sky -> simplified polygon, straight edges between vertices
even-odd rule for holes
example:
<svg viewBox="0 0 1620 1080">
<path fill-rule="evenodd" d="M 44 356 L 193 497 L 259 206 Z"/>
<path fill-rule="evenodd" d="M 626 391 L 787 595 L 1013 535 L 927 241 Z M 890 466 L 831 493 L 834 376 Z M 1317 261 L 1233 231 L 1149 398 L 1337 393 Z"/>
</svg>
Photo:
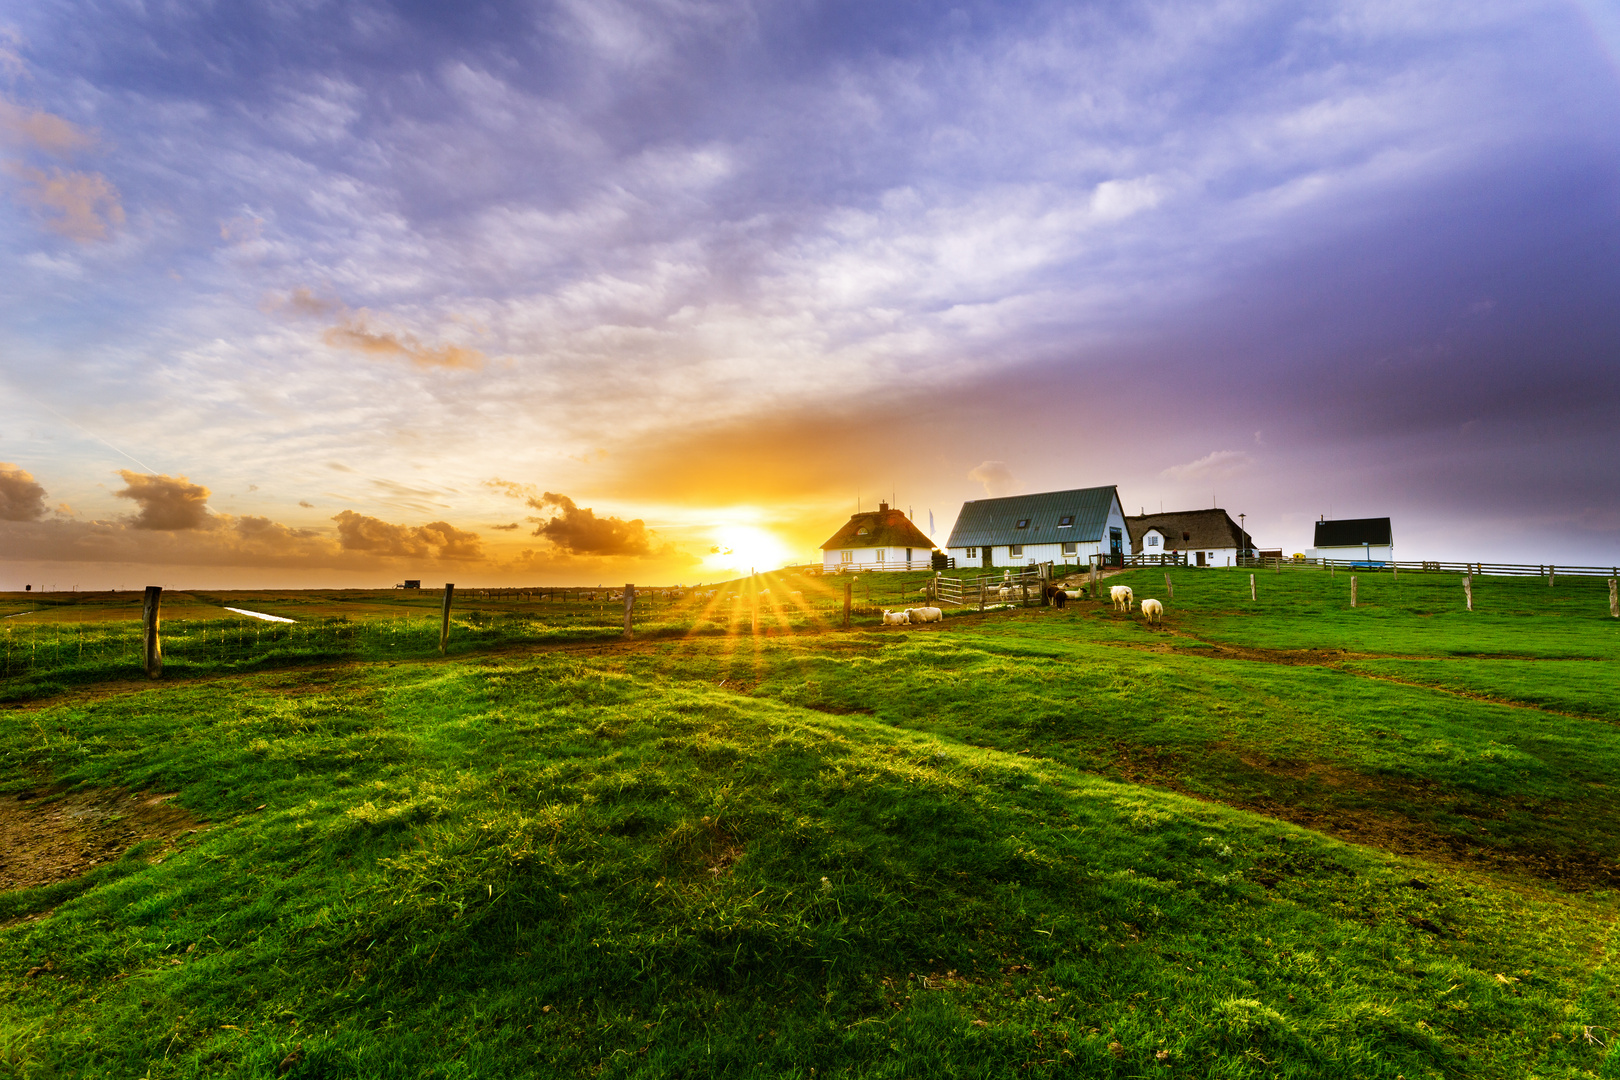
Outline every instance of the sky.
<svg viewBox="0 0 1620 1080">
<path fill-rule="evenodd" d="M 1605 565 L 1620 562 L 1620 15 L 1607 0 L 963 4 L 716 0 L 394 3 L 0 0 L 0 587 L 383 587 L 408 577 L 462 584 L 685 583 L 812 559 L 852 511 L 891 498 L 942 544 L 964 499 L 1115 484 L 1128 513 L 1223 506 L 1265 546 L 1303 552 L 1319 517 L 1392 517 L 1398 557 Z"/>
</svg>

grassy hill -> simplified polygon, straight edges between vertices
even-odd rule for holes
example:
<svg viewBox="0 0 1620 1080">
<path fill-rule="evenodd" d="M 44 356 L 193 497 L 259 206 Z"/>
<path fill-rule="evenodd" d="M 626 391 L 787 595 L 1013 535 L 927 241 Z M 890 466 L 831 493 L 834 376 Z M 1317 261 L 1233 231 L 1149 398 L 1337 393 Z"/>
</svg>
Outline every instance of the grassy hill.
<svg viewBox="0 0 1620 1080">
<path fill-rule="evenodd" d="M 1342 576 L 1265 574 L 1251 603 L 1246 572 L 1178 570 L 1162 631 L 1096 604 L 952 617 L 936 628 L 843 630 L 682 616 L 632 643 L 562 637 L 462 655 L 285 653 L 244 672 L 181 668 L 159 684 L 86 679 L 32 690 L 0 713 L 0 836 L 16 838 L 86 790 L 166 792 L 201 824 L 111 854 L 84 875 L 0 894 L 0 1076 L 860 1076 L 1565 1077 L 1614 1075 L 1609 1046 L 1620 1024 L 1610 952 L 1620 851 L 1617 632 L 1599 582 L 1480 582 L 1469 614 L 1453 577 L 1360 578 L 1353 612 Z M 1124 578 L 1163 599 L 1162 572 Z"/>
</svg>

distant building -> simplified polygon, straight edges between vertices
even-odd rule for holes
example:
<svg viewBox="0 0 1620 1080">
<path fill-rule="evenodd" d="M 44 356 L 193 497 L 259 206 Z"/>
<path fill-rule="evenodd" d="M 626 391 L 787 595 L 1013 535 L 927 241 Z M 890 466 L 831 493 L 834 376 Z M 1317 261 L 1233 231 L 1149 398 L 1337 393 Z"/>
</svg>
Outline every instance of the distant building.
<svg viewBox="0 0 1620 1080">
<path fill-rule="evenodd" d="M 935 544 L 923 533 L 899 509 L 891 509 L 887 503 L 880 503 L 878 511 L 855 513 L 843 527 L 822 545 L 824 572 L 867 570 L 928 570 Z"/>
<path fill-rule="evenodd" d="M 957 567 L 1023 566 L 1047 561 L 1063 564 L 1087 564 L 1094 554 L 1122 556 L 1127 552 L 1126 524 L 1115 486 L 1109 486 L 969 501 L 963 504 L 944 549 L 957 560 Z"/>
<path fill-rule="evenodd" d="M 1252 538 L 1221 508 L 1133 516 L 1127 519 L 1134 555 L 1171 555 L 1186 554 L 1188 566 L 1232 566 L 1241 558 L 1254 553 Z"/>
<path fill-rule="evenodd" d="M 1314 545 L 1307 553 L 1308 557 L 1340 561 L 1353 561 L 1389 562 L 1394 560 L 1391 519 L 1387 517 L 1358 519 L 1320 520 L 1315 525 Z"/>
</svg>

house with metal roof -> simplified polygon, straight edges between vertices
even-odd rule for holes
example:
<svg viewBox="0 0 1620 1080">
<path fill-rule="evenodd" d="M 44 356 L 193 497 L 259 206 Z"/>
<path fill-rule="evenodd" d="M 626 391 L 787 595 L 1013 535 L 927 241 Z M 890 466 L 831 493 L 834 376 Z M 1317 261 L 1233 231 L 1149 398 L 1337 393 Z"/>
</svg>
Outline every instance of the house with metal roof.
<svg viewBox="0 0 1620 1080">
<path fill-rule="evenodd" d="M 1127 528 L 1115 485 L 979 500 L 964 503 L 944 548 L 959 567 L 1024 566 L 1048 561 L 1061 564 L 1088 564 L 1093 554 L 1123 556 L 1127 551 Z"/>
<path fill-rule="evenodd" d="M 1358 519 L 1320 520 L 1315 525 L 1314 544 L 1307 554 L 1309 558 L 1356 562 L 1389 562 L 1394 560 L 1391 519 L 1387 517 Z"/>
<path fill-rule="evenodd" d="M 823 545 L 823 572 L 832 573 L 865 570 L 925 570 L 930 568 L 935 543 L 902 513 L 881 502 L 877 511 L 857 513 Z"/>
<path fill-rule="evenodd" d="M 1188 565 L 1205 566 L 1233 566 L 1243 557 L 1254 555 L 1253 540 L 1222 508 L 1131 516 L 1126 519 L 1131 539 L 1131 550 L 1134 555 L 1186 555 Z"/>
</svg>

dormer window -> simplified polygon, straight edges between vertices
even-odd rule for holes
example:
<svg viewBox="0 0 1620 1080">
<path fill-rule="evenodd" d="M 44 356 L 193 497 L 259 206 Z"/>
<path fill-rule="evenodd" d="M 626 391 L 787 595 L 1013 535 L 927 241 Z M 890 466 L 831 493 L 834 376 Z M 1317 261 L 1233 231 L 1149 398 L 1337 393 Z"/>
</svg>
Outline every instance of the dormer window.
<svg viewBox="0 0 1620 1080">
<path fill-rule="evenodd" d="M 1031 519 L 1025 518 L 1017 520 L 1016 528 L 1021 529 L 1028 528 Z"/>
<path fill-rule="evenodd" d="M 1160 542 L 1160 538 L 1158 534 L 1149 534 L 1147 538 L 1147 546 L 1158 547 Z"/>
<path fill-rule="evenodd" d="M 1057 527 L 1061 528 L 1070 527 L 1073 525 L 1074 517 L 1073 515 L 1066 515 L 1061 517 Z"/>
<path fill-rule="evenodd" d="M 865 527 L 862 527 L 857 529 L 856 535 L 861 536 L 868 535 L 869 530 Z"/>
</svg>

